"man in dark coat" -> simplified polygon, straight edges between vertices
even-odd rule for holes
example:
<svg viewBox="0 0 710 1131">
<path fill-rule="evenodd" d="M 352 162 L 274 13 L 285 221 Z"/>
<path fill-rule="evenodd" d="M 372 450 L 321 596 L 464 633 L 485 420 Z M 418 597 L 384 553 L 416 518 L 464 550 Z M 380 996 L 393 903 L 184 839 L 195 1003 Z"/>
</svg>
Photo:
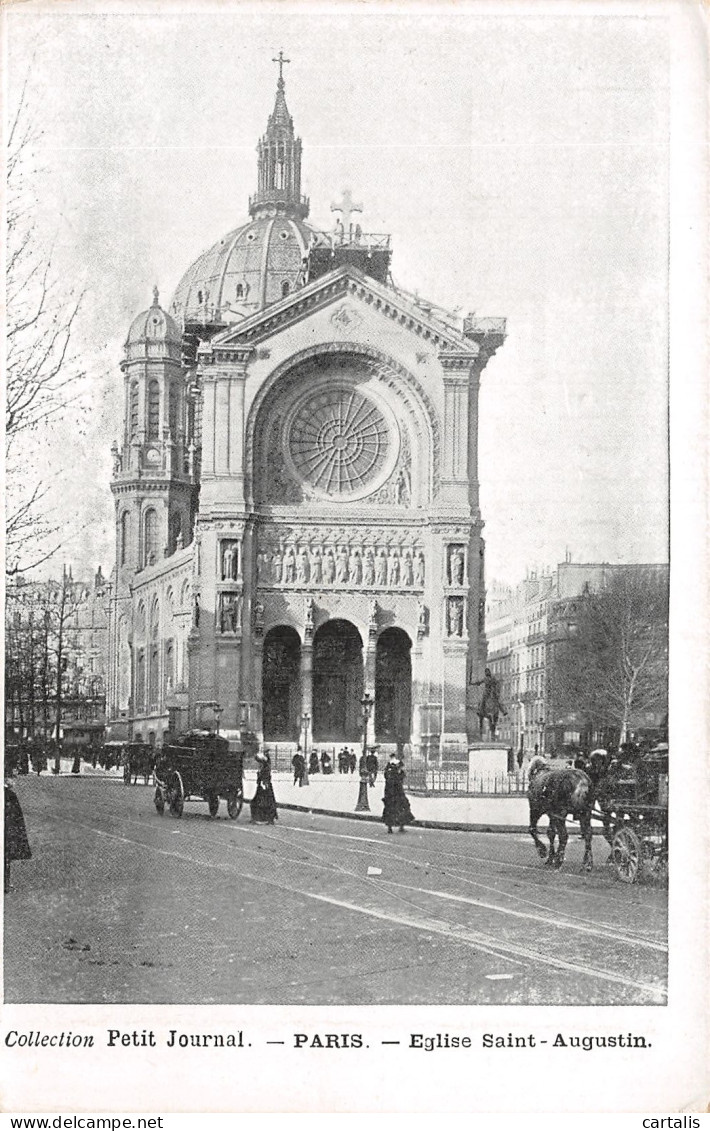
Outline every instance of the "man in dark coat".
<svg viewBox="0 0 710 1131">
<path fill-rule="evenodd" d="M 414 819 L 409 802 L 404 791 L 405 770 L 402 762 L 396 754 L 392 754 L 384 772 L 385 785 L 384 792 L 384 809 L 382 819 L 391 835 L 394 824 L 398 826 L 401 834 L 405 831 L 404 825 L 413 823 Z"/>
<path fill-rule="evenodd" d="M 374 786 L 378 774 L 379 764 L 376 752 L 376 748 L 370 748 L 366 761 L 369 778 L 369 782 L 370 786 Z"/>
<path fill-rule="evenodd" d="M 292 760 L 292 766 L 294 773 L 294 785 L 298 784 L 300 788 L 303 784 L 303 779 L 306 767 L 305 759 L 299 746 Z"/>
<path fill-rule="evenodd" d="M 5 823 L 4 830 L 4 891 L 8 892 L 10 884 L 10 865 L 13 860 L 23 860 L 30 859 L 32 855 L 27 835 L 23 813 L 12 783 L 6 780 L 5 785 L 4 814 Z"/>
</svg>

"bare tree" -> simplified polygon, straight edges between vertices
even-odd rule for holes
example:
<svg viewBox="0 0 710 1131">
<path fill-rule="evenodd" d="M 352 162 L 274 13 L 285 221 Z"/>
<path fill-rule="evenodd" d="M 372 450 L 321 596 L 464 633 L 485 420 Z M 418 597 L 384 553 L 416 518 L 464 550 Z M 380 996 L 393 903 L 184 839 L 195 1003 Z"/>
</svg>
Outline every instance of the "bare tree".
<svg viewBox="0 0 710 1131">
<path fill-rule="evenodd" d="M 551 704 L 555 716 L 574 715 L 593 730 L 613 729 L 619 732 L 621 742 L 625 741 L 633 721 L 645 712 L 664 713 L 667 709 L 668 685 L 668 574 L 665 568 L 638 566 L 612 571 L 606 584 L 597 592 L 587 593 L 566 604 L 563 617 L 564 627 L 553 644 L 548 678 Z"/>
<path fill-rule="evenodd" d="M 84 371 L 72 348 L 72 335 L 83 296 L 63 288 L 53 267 L 53 248 L 44 244 L 37 231 L 34 150 L 41 136 L 29 108 L 26 81 L 9 129 L 6 157 L 7 240 L 6 257 L 6 468 L 7 476 L 6 543 L 6 571 L 12 575 L 28 571 L 49 558 L 63 542 L 58 526 L 47 516 L 44 504 L 49 487 L 34 465 L 38 443 L 47 426 L 54 423 L 79 398 Z"/>
</svg>

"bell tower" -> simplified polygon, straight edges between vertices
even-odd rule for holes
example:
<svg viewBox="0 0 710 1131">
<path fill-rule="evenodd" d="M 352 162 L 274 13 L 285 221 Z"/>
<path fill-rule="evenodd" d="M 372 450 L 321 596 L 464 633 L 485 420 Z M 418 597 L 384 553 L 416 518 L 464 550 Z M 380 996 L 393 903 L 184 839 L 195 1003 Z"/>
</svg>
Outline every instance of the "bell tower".
<svg viewBox="0 0 710 1131">
<path fill-rule="evenodd" d="M 122 442 L 113 444 L 114 467 L 111 487 L 116 507 L 116 573 L 118 585 L 127 584 L 136 572 L 149 568 L 191 541 L 197 497 L 197 473 L 192 414 L 182 364 L 181 334 L 175 322 L 160 306 L 156 287 L 151 307 L 137 316 L 130 327 L 121 368 L 124 376 L 124 422 Z"/>
</svg>

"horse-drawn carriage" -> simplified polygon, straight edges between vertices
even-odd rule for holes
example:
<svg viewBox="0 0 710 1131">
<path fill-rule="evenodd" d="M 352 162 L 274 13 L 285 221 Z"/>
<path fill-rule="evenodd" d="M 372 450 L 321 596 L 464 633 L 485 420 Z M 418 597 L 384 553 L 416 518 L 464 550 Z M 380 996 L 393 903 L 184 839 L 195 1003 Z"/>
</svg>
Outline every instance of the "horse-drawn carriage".
<svg viewBox="0 0 710 1131">
<path fill-rule="evenodd" d="M 137 742 L 130 742 L 123 744 L 121 763 L 123 770 L 123 779 L 125 785 L 137 784 L 138 777 L 142 776 L 146 785 L 148 784 L 154 768 L 156 753 L 155 748 L 147 743 Z"/>
<path fill-rule="evenodd" d="M 583 866 L 586 871 L 592 869 L 592 819 L 602 820 L 605 838 L 611 849 L 610 859 L 620 880 L 631 884 L 646 874 L 662 871 L 668 860 L 668 747 L 664 744 L 628 763 L 600 749 L 592 752 L 583 769 L 580 765 L 559 767 L 551 765 L 538 755 L 532 759 L 529 768 L 530 833 L 540 856 L 547 864 L 559 868 L 563 865 L 568 837 L 566 818 L 569 813 L 578 822 L 585 845 Z M 548 850 L 540 840 L 537 829 L 538 822 L 545 813 L 548 817 Z"/>
<path fill-rule="evenodd" d="M 167 806 L 173 816 L 181 818 L 185 801 L 204 800 L 208 804 L 210 816 L 215 817 L 218 812 L 221 798 L 226 799 L 228 816 L 233 820 L 238 817 L 243 805 L 243 752 L 230 751 L 228 740 L 212 733 L 199 731 L 180 736 L 171 745 L 164 745 L 155 767 L 155 790 L 154 801 L 157 812 L 162 816 Z"/>
<path fill-rule="evenodd" d="M 611 847 L 611 857 L 618 879 L 626 883 L 633 883 L 645 876 L 660 873 L 668 864 L 668 747 L 664 744 L 639 757 L 629 764 L 617 763 L 600 782 L 596 791 L 596 808 L 591 815 L 603 822 L 605 836 Z"/>
</svg>

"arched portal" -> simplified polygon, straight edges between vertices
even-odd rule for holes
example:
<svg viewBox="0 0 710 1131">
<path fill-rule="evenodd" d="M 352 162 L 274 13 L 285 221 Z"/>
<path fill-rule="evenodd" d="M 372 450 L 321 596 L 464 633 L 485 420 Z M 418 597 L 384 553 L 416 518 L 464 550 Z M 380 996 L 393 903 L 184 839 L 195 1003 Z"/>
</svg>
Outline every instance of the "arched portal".
<svg viewBox="0 0 710 1131">
<path fill-rule="evenodd" d="M 293 627 L 281 625 L 269 630 L 264 640 L 262 678 L 263 714 L 264 737 L 266 741 L 284 741 L 297 740 L 299 735 L 301 694 L 300 683 L 300 660 L 301 644 L 299 635 Z"/>
<path fill-rule="evenodd" d="M 315 635 L 313 649 L 313 741 L 357 741 L 361 735 L 361 702 L 364 686 L 362 639 L 358 631 L 350 621 L 336 619 L 327 622 L 319 628 Z"/>
<path fill-rule="evenodd" d="M 411 639 L 402 629 L 392 627 L 382 632 L 377 641 L 375 676 L 375 732 L 377 741 L 389 743 L 401 742 L 406 744 L 410 739 L 412 703 Z"/>
</svg>

